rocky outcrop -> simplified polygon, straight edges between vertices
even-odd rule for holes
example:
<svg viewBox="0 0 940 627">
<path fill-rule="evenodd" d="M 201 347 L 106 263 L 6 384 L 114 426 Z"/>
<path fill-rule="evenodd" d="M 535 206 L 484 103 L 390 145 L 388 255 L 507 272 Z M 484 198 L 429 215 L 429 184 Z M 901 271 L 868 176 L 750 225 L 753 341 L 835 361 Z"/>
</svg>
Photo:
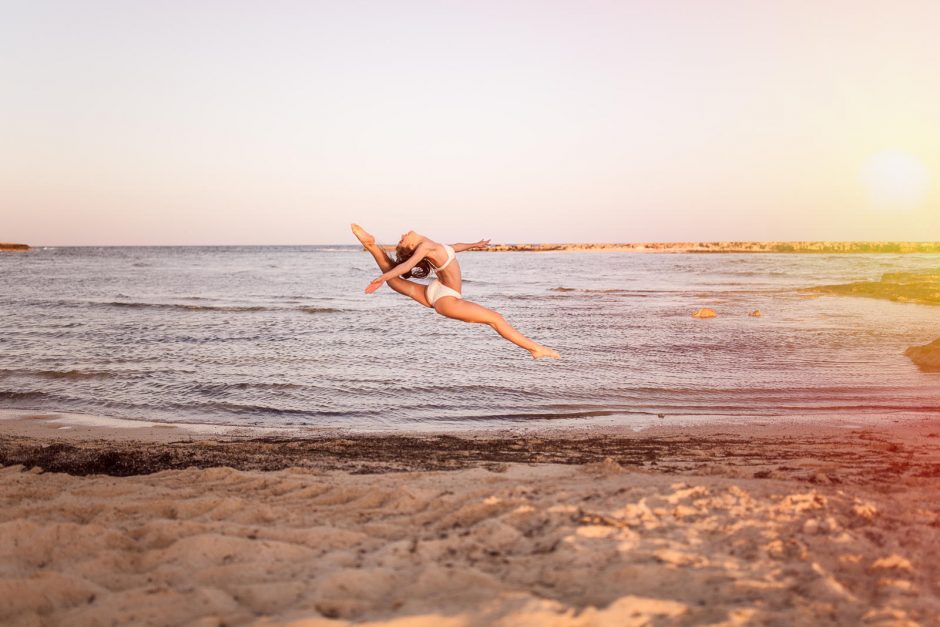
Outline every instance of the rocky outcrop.
<svg viewBox="0 0 940 627">
<path fill-rule="evenodd" d="M 895 301 L 937 305 L 940 304 L 940 268 L 925 271 L 911 272 L 885 273 L 879 281 L 863 281 L 837 285 L 822 286 L 811 289 L 816 292 L 868 297 Z"/>
<path fill-rule="evenodd" d="M 569 251 L 647 252 L 742 253 L 818 253 L 822 254 L 863 253 L 933 253 L 940 252 L 940 242 L 864 242 L 792 241 L 793 242 L 716 241 L 709 242 L 585 243 L 541 243 L 495 244 L 483 250 L 487 252 L 534 252 Z"/>
<path fill-rule="evenodd" d="M 717 317 L 717 313 L 713 309 L 709 308 L 703 308 L 692 314 L 692 317 L 697 318 L 712 318 Z"/>
<path fill-rule="evenodd" d="M 8 243 L 4 243 L 0 242 L 0 252 L 20 252 L 29 251 L 30 247 L 24 244 Z"/>
<path fill-rule="evenodd" d="M 921 346 L 912 346 L 905 351 L 905 355 L 907 356 L 922 370 L 930 372 L 940 372 L 940 338 L 928 344 Z"/>
<path fill-rule="evenodd" d="M 580 251 L 607 252 L 686 253 L 808 253 L 831 254 L 874 253 L 940 253 L 940 242 L 839 242 L 809 241 L 789 242 L 717 241 L 715 242 L 657 242 L 635 243 L 515 243 L 493 244 L 484 249 L 477 249 L 481 252 L 576 252 Z M 381 245 L 385 251 L 395 251 L 395 245 Z"/>
</svg>

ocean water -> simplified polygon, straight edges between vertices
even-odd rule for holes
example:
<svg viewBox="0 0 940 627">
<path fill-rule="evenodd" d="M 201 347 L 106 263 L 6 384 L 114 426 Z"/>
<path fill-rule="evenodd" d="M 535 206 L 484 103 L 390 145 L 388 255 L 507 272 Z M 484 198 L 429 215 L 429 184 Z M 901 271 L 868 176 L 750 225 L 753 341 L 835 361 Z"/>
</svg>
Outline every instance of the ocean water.
<svg viewBox="0 0 940 627">
<path fill-rule="evenodd" d="M 877 278 L 888 272 L 912 272 L 940 268 L 940 255 L 840 255 L 559 253 L 461 253 L 465 298 L 498 310 L 522 332 L 562 353 L 563 360 L 532 361 L 527 352 L 499 338 L 490 328 L 449 320 L 383 287 L 371 297 L 362 290 L 378 272 L 370 256 L 356 246 L 310 247 L 56 248 L 0 256 L 0 408 L 89 414 L 155 421 L 244 425 L 396 430 L 482 429 L 528 425 L 646 425 L 664 421 L 755 420 L 838 415 L 887 420 L 940 414 L 940 374 L 920 372 L 902 353 L 906 347 L 940 338 L 940 308 L 837 295 L 807 296 L 803 288 Z M 719 317 L 702 321 L 689 315 L 701 307 L 714 307 Z"/>
</svg>

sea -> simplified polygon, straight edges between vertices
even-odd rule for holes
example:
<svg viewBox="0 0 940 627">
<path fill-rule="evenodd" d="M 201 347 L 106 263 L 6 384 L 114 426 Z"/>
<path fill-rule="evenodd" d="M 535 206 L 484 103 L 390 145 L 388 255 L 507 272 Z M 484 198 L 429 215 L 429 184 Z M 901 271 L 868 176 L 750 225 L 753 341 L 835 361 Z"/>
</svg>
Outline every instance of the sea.
<svg viewBox="0 0 940 627">
<path fill-rule="evenodd" d="M 811 292 L 816 286 L 877 279 L 884 273 L 937 270 L 940 254 L 654 254 L 603 252 L 469 252 L 460 254 L 465 298 L 498 311 L 521 332 L 560 352 L 562 360 L 535 360 L 485 326 L 449 320 L 384 286 L 371 296 L 363 289 L 379 273 L 371 257 L 358 246 L 277 247 L 101 247 L 39 248 L 27 253 L 0 254 L 0 409 L 101 416 L 143 421 L 252 427 L 365 431 L 447 431 L 532 427 L 629 426 L 735 421 L 761 422 L 822 417 L 881 421 L 935 417 L 940 411 L 940 373 L 921 372 L 903 353 L 907 347 L 940 338 L 940 309 L 934 306 Z M 716 310 L 716 318 L 698 320 L 690 315 L 704 306 Z"/>
</svg>

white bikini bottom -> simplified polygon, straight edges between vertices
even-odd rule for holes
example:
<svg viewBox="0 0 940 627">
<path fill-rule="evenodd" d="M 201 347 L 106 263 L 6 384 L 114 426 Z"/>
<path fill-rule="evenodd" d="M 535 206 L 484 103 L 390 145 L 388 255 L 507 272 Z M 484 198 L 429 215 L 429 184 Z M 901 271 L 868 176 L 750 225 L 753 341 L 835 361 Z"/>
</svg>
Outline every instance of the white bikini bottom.
<svg viewBox="0 0 940 627">
<path fill-rule="evenodd" d="M 427 298 L 431 305 L 433 307 L 437 300 L 446 296 L 452 296 L 458 299 L 462 299 L 461 294 L 455 290 L 442 284 L 438 279 L 434 279 L 431 283 L 427 285 L 426 294 Z"/>
</svg>

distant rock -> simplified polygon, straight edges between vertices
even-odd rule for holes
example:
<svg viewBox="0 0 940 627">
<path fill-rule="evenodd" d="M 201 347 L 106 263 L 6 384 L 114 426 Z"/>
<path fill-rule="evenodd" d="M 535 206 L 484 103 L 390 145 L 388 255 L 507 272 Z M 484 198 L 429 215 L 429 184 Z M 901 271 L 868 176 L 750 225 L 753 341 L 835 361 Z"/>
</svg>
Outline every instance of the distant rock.
<svg viewBox="0 0 940 627">
<path fill-rule="evenodd" d="M 751 311 L 749 314 L 750 317 L 760 317 L 762 316 L 762 312 L 758 309 Z"/>
<path fill-rule="evenodd" d="M 692 317 L 697 318 L 713 318 L 717 316 L 717 314 L 714 309 L 708 308 L 703 308 L 692 314 Z"/>
<path fill-rule="evenodd" d="M 908 348 L 904 353 L 922 370 L 932 372 L 940 372 L 940 338 L 928 344 L 921 346 L 913 346 Z"/>
<path fill-rule="evenodd" d="M 22 252 L 30 250 L 30 246 L 24 244 L 8 243 L 4 243 L 0 242 L 0 252 Z"/>
</svg>

